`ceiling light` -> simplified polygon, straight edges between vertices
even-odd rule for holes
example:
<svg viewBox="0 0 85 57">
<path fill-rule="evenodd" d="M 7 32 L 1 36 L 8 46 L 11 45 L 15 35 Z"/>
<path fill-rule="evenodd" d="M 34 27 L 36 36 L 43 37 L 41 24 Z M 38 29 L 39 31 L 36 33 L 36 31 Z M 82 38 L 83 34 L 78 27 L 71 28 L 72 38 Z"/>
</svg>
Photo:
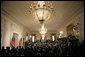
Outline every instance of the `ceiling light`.
<svg viewBox="0 0 85 57">
<path fill-rule="evenodd" d="M 34 1 L 30 6 L 31 11 L 33 14 L 36 20 L 37 18 L 39 20 L 41 24 L 45 21 L 49 19 L 51 15 L 53 8 L 52 3 L 48 1 Z"/>
</svg>

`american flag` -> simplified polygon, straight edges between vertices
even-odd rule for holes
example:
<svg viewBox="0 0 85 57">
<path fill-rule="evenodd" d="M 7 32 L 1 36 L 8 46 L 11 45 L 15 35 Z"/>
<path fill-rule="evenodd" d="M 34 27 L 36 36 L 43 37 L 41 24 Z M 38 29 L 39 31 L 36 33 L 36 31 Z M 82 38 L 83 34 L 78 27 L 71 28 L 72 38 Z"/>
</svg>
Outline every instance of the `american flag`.
<svg viewBox="0 0 85 57">
<path fill-rule="evenodd" d="M 15 47 L 15 40 L 14 36 L 11 40 L 10 45 L 11 48 Z"/>
</svg>

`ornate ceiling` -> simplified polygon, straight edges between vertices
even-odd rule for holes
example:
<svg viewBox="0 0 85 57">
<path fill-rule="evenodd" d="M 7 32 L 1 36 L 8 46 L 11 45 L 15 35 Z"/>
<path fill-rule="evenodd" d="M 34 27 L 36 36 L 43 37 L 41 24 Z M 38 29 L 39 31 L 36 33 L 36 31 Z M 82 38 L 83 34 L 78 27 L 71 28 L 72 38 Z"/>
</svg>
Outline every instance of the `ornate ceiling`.
<svg viewBox="0 0 85 57">
<path fill-rule="evenodd" d="M 30 12 L 29 9 L 29 7 L 32 2 L 33 1 L 3 1 L 1 4 L 1 10 L 7 12 L 12 18 L 13 16 L 13 19 L 19 22 L 25 26 L 32 31 L 38 31 L 40 27 L 40 24 L 38 20 L 36 20 Z M 50 19 L 45 22 L 46 28 L 49 30 L 55 30 L 59 29 L 62 25 L 63 23 L 64 25 L 65 21 L 68 21 L 70 17 L 76 13 L 76 12 L 82 8 L 83 8 L 83 4 L 84 5 L 82 1 L 52 1 L 54 7 L 53 11 L 54 10 Z"/>
</svg>

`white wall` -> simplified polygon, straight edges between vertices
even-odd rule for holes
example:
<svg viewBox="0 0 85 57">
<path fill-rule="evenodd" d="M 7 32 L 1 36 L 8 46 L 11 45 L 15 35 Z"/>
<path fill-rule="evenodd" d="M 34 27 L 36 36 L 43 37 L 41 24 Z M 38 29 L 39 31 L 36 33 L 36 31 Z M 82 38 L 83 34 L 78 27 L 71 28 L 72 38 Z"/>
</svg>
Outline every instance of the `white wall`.
<svg viewBox="0 0 85 57">
<path fill-rule="evenodd" d="M 1 19 L 1 46 L 6 46 L 4 47 L 9 46 L 10 46 L 10 41 L 13 35 L 13 33 L 17 33 L 19 35 L 18 40 L 19 43 L 20 38 L 23 38 L 26 34 L 27 31 L 29 34 L 29 30 L 21 24 L 19 22 L 15 21 L 14 21 L 10 18 L 9 17 L 4 15 L 5 14 L 2 14 Z M 20 44 L 18 44 L 18 45 L 19 45 Z"/>
<path fill-rule="evenodd" d="M 67 34 L 66 27 L 67 26 L 70 24 L 79 23 L 79 30 L 80 34 L 79 37 L 80 35 L 79 39 L 80 43 L 84 40 L 84 10 L 82 9 L 78 10 L 80 11 L 75 12 L 75 14 L 70 17 L 68 21 L 68 19 L 63 23 L 64 25 L 63 26 L 65 27 L 60 26 L 62 27 L 60 28 L 63 32 L 64 31 L 65 34 Z"/>
</svg>

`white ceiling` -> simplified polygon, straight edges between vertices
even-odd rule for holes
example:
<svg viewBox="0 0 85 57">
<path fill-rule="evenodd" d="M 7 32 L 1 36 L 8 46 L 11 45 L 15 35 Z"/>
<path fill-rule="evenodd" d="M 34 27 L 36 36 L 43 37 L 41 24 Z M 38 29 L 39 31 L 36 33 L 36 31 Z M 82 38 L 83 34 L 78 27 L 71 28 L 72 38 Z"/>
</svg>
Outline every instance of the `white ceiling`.
<svg viewBox="0 0 85 57">
<path fill-rule="evenodd" d="M 4 10 L 12 16 L 16 18 L 15 19 L 21 23 L 25 26 L 32 31 L 38 31 L 39 27 L 40 29 L 40 24 L 38 20 L 37 21 L 29 11 L 29 7 L 32 1 L 3 1 L 1 5 L 1 9 L 3 9 Z M 76 11 L 77 11 L 82 8 L 83 8 L 84 3 L 82 2 L 84 1 L 52 1 L 54 8 L 54 10 L 50 19 L 45 22 L 46 28 L 49 30 L 55 30 L 60 29 L 58 28 L 62 26 L 60 25 L 64 23 L 65 20 L 66 22 L 69 18 L 67 17 L 69 17 L 76 13 Z"/>
</svg>

